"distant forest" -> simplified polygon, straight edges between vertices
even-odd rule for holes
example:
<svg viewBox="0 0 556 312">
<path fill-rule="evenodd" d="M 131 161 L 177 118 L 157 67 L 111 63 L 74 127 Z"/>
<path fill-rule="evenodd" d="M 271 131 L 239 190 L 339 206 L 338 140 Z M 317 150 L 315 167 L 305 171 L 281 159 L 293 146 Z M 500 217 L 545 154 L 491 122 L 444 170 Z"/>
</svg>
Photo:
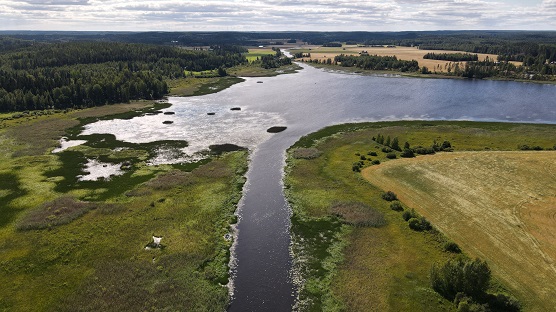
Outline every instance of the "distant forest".
<svg viewBox="0 0 556 312">
<path fill-rule="evenodd" d="M 0 54 L 0 112 L 86 107 L 125 102 L 136 99 L 158 99 L 169 92 L 165 79 L 185 77 L 186 71 L 201 71 L 227 68 L 248 62 L 243 54 L 247 50 L 237 46 L 213 46 L 210 51 L 193 51 L 175 47 L 111 42 L 94 42 L 40 43 L 30 44 L 26 41 L 14 40 L 4 38 L 0 41 L 4 52 Z M 225 69 L 217 71 L 225 76 Z"/>
<path fill-rule="evenodd" d="M 495 54 L 497 58 L 458 64 L 467 53 L 458 56 L 438 54 L 429 56 L 454 61 L 448 69 L 448 74 L 472 78 L 482 78 L 496 76 L 514 79 L 556 80 L 556 31 L 443 31 L 407 32 L 78 32 L 2 31 L 0 35 L 0 112 L 60 108 L 84 107 L 129 101 L 135 99 L 157 99 L 168 92 L 167 79 L 184 77 L 186 71 L 218 70 L 219 74 L 226 75 L 226 68 L 247 63 L 244 46 L 279 45 L 291 43 L 325 45 L 344 43 L 350 44 L 416 46 L 423 50 L 433 49 Z M 343 56 L 341 63 L 369 69 L 386 67 L 390 69 L 428 73 L 429 69 L 395 59 L 382 59 L 365 56 L 360 59 Z M 280 59 L 278 54 L 260 59 L 260 67 L 271 68 L 286 64 L 290 60 Z M 202 50 L 186 50 L 183 46 L 210 48 Z M 508 61 L 522 62 L 522 66 L 516 66 Z"/>
</svg>

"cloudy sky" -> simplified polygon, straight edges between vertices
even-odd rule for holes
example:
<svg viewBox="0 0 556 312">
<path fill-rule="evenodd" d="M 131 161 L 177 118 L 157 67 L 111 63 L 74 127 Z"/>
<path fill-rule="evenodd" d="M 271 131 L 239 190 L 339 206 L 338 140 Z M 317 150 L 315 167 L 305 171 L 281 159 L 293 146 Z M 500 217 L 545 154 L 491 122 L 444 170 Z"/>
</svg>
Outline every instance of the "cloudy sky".
<svg viewBox="0 0 556 312">
<path fill-rule="evenodd" d="M 370 0 L 366 1 L 352 0 L 209 0 L 205 1 L 159 0 L 144 1 L 124 0 L 0 0 L 0 30 L 71 30 L 174 31 L 280 31 L 286 30 L 345 31 L 355 30 L 372 31 L 485 29 L 508 30 L 556 30 L 556 0 Z"/>
</svg>

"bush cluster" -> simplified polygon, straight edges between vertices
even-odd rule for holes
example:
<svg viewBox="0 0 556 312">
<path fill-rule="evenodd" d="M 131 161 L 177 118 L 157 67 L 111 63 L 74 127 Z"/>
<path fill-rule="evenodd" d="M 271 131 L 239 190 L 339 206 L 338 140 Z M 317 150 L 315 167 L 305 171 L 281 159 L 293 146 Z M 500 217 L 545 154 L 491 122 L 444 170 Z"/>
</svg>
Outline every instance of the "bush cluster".
<svg viewBox="0 0 556 312">
<path fill-rule="evenodd" d="M 450 252 L 453 253 L 461 253 L 461 250 L 459 246 L 454 242 L 449 241 L 445 243 L 444 243 L 443 247 L 444 251 Z"/>
<path fill-rule="evenodd" d="M 427 231 L 432 229 L 432 226 L 428 220 L 427 221 L 425 217 L 418 217 L 420 218 L 413 217 L 408 220 L 408 224 L 411 229 L 417 231 Z"/>
<path fill-rule="evenodd" d="M 446 298 L 450 299 L 454 299 L 459 292 L 474 298 L 478 298 L 485 294 L 490 282 L 491 272 L 486 262 L 479 259 L 468 260 L 461 257 L 450 260 L 442 265 L 438 264 L 433 265 L 430 272 L 431 282 L 433 289 Z"/>
<path fill-rule="evenodd" d="M 537 146 L 520 145 L 518 145 L 518 149 L 521 150 L 534 150 L 539 151 L 544 149 L 542 147 L 537 145 Z"/>
<path fill-rule="evenodd" d="M 392 201 L 397 200 L 397 196 L 394 192 L 390 191 L 389 191 L 382 193 L 381 198 L 387 201 Z"/>
<path fill-rule="evenodd" d="M 404 209 L 400 202 L 399 201 L 395 201 L 390 204 L 390 208 L 395 211 L 403 211 Z"/>
</svg>

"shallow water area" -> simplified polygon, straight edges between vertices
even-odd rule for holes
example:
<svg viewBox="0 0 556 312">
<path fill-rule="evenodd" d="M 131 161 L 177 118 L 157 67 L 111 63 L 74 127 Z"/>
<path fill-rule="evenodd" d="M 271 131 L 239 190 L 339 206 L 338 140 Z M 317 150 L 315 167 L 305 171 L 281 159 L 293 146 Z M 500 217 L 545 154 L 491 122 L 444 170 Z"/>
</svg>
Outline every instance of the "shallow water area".
<svg viewBox="0 0 556 312">
<path fill-rule="evenodd" d="M 73 147 L 81 145 L 87 142 L 88 141 L 82 140 L 69 140 L 68 138 L 64 137 L 62 137 L 59 142 L 59 144 L 60 146 L 56 148 L 51 152 L 54 153 L 58 153 L 63 151 L 71 147 Z"/>
<path fill-rule="evenodd" d="M 88 159 L 88 161 L 85 165 L 84 171 L 88 173 L 78 176 L 79 181 L 95 181 L 100 179 L 109 180 L 112 176 L 116 176 L 123 175 L 124 171 L 120 169 L 122 164 L 103 163 L 95 159 Z"/>
<path fill-rule="evenodd" d="M 184 140 L 188 142 L 188 146 L 180 150 L 183 155 L 174 151 L 161 150 L 158 156 L 150 162 L 154 164 L 185 162 L 193 162 L 207 157 L 201 152 L 208 151 L 210 145 L 225 144 L 229 143 L 252 149 L 273 135 L 266 132 L 267 128 L 285 122 L 278 113 L 258 111 L 243 108 L 239 110 L 231 110 L 233 108 L 242 106 L 240 101 L 229 102 L 225 100 L 215 101 L 210 95 L 199 97 L 172 97 L 168 100 L 174 105 L 162 112 L 174 112 L 170 115 L 160 114 L 137 117 L 130 120 L 123 120 L 119 119 L 100 121 L 86 126 L 82 134 L 107 133 L 114 134 L 118 140 L 134 143 L 142 143 L 160 140 Z M 226 93 L 227 89 L 217 94 Z M 173 121 L 169 124 L 163 121 Z M 216 113 L 209 116 L 208 113 Z"/>
</svg>

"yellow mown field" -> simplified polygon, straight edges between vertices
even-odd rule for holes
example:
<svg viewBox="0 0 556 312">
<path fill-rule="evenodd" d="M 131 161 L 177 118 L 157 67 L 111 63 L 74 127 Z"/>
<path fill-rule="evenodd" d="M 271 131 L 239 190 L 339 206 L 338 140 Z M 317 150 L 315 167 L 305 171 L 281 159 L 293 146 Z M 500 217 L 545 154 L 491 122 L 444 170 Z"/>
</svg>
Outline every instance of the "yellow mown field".
<svg viewBox="0 0 556 312">
<path fill-rule="evenodd" d="M 384 190 L 390 190 L 396 193 L 401 201 L 427 218 L 441 231 L 461 246 L 470 255 L 485 258 L 492 269 L 519 297 L 524 298 L 527 310 L 548 311 L 556 307 L 556 229 L 556 151 L 534 152 L 529 151 L 493 152 L 481 151 L 448 153 L 391 161 L 365 169 L 362 173 L 367 180 Z"/>
<path fill-rule="evenodd" d="M 362 51 L 367 51 L 370 55 L 387 56 L 395 56 L 399 59 L 404 60 L 418 60 L 419 66 L 427 66 L 431 71 L 446 72 L 446 65 L 452 62 L 440 60 L 424 59 L 423 56 L 428 53 L 465 53 L 461 51 L 437 50 L 421 50 L 416 47 L 404 47 L 400 46 L 392 47 L 368 47 L 346 46 L 342 48 L 336 47 L 322 47 L 313 46 L 301 50 L 305 53 L 311 53 L 311 59 L 318 59 L 325 60 L 329 58 L 333 59 L 337 55 L 343 54 L 350 55 L 357 55 Z M 482 54 L 478 53 L 479 60 L 483 61 L 488 57 L 493 60 L 497 60 L 497 55 L 491 54 Z M 512 62 L 517 66 L 521 65 L 521 62 Z M 460 62 L 463 66 L 466 62 Z M 295 53 L 295 50 L 290 51 Z"/>
</svg>

